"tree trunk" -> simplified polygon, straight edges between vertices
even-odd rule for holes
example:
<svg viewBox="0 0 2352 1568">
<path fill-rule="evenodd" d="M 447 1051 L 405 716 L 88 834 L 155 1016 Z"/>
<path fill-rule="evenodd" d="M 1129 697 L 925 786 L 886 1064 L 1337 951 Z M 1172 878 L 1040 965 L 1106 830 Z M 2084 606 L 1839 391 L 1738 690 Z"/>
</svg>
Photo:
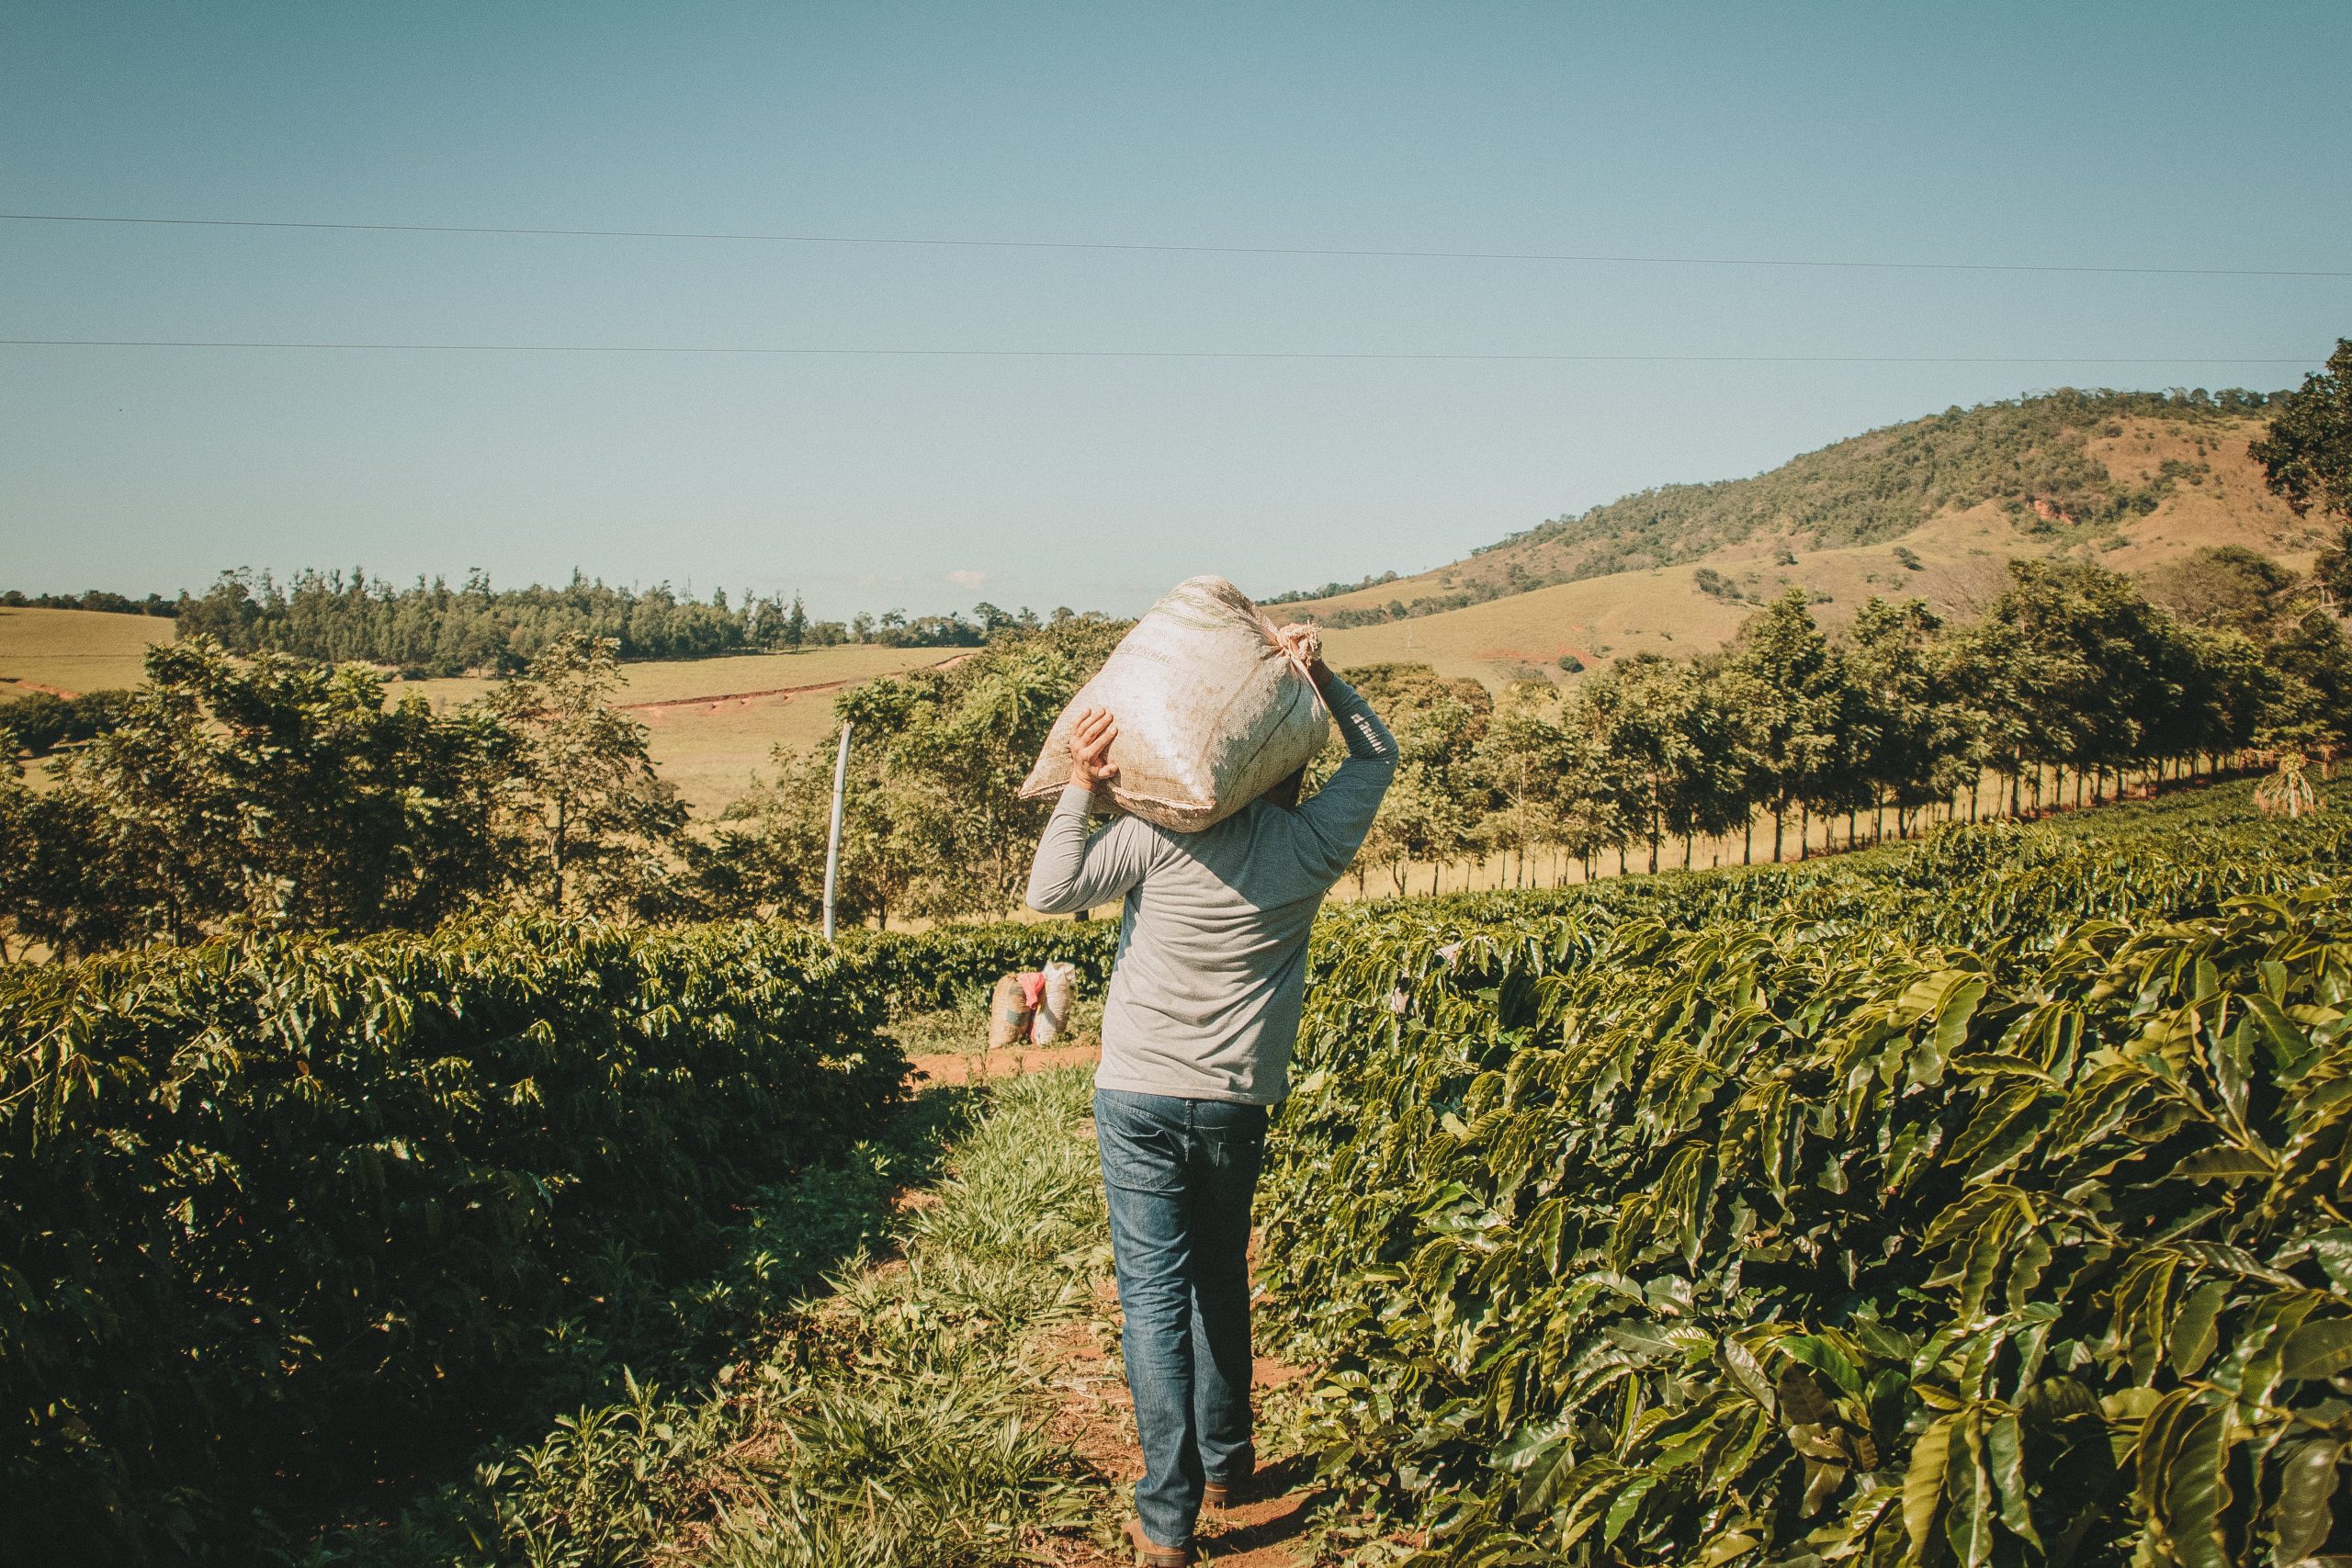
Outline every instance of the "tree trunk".
<svg viewBox="0 0 2352 1568">
<path fill-rule="evenodd" d="M 1782 861 L 1785 808 L 1776 805 L 1773 811 L 1774 825 L 1772 863 L 1778 864 Z"/>
</svg>

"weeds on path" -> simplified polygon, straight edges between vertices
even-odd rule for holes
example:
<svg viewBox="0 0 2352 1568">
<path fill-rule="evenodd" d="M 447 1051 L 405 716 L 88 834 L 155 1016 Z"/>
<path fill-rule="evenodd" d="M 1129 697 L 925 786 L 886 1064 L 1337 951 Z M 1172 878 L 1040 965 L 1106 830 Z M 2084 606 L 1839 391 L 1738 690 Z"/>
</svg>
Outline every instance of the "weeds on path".
<svg viewBox="0 0 2352 1568">
<path fill-rule="evenodd" d="M 985 1116 L 952 1151 L 945 1177 L 900 1224 L 901 1256 L 875 1267 L 854 1259 L 822 1300 L 805 1304 L 753 1361 L 729 1364 L 695 1395 L 677 1399 L 625 1376 L 620 1398 L 560 1420 L 545 1441 L 481 1467 L 470 1486 L 446 1490 L 388 1531 L 300 1559 L 307 1568 L 610 1568 L 651 1562 L 735 1568 L 1012 1563 L 1046 1531 L 1085 1524 L 1102 1502 L 1080 1461 L 1044 1431 L 1054 1400 L 1037 1360 L 1041 1330 L 1084 1312 L 1093 1276 L 1108 1266 L 1092 1145 L 1078 1134 L 1088 1111 L 1089 1076 L 1080 1068 L 1003 1082 L 988 1091 Z"/>
<path fill-rule="evenodd" d="M 1080 1068 L 1008 1081 L 993 1089 L 989 1116 L 954 1156 L 938 1203 L 917 1213 L 901 1263 L 852 1277 L 760 1372 L 765 1417 L 718 1482 L 718 1524 L 691 1558 L 730 1568 L 1012 1563 L 1046 1531 L 1083 1526 L 1099 1507 L 1099 1492 L 1069 1450 L 1045 1434 L 1055 1396 L 1045 1382 L 1039 1330 L 1082 1314 L 1103 1258 L 1102 1201 L 1091 1145 L 1076 1134 L 1088 1111 L 1089 1075 Z"/>
</svg>

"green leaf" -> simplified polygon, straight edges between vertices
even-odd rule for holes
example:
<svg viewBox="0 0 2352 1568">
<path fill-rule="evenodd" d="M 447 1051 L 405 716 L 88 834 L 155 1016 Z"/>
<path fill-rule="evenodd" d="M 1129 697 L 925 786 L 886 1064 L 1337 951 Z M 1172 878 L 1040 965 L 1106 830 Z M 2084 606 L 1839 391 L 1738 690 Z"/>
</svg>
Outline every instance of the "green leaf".
<svg viewBox="0 0 2352 1568">
<path fill-rule="evenodd" d="M 1704 1546 L 1695 1560 L 1695 1568 L 1715 1568 L 1757 1550 L 1762 1544 L 1758 1538 L 1743 1530 L 1737 1530 L 1717 1536 Z"/>
<path fill-rule="evenodd" d="M 1905 1562 L 1917 1564 L 1928 1562 L 1930 1545 L 1939 1539 L 1936 1528 L 1943 1500 L 1948 1462 L 1957 1415 L 1942 1416 L 1931 1424 L 1915 1443 L 1903 1486 L 1903 1517 L 1910 1547 Z"/>
<path fill-rule="evenodd" d="M 2264 1040 L 2283 1075 L 2292 1078 L 2298 1066 L 2312 1049 L 2311 1042 L 2271 998 L 2256 992 L 2240 998 L 2263 1035 Z"/>
<path fill-rule="evenodd" d="M 2312 1256 L 2327 1274 L 2331 1282 L 2339 1292 L 2352 1293 L 2352 1228 L 2335 1227 L 2313 1234 L 2306 1240 Z"/>
<path fill-rule="evenodd" d="M 2136 1458 L 2139 1495 L 2161 1541 L 2182 1568 L 2232 1568 L 2222 1519 L 2232 1498 L 2226 1472 L 2229 1419 L 2225 1409 L 2201 1403 L 2201 1395 L 2184 1389 L 2165 1395 L 2143 1422 Z"/>
<path fill-rule="evenodd" d="M 1639 1476 L 1621 1490 L 1612 1499 L 1604 1517 L 1602 1542 L 1604 1546 L 1611 1545 L 1633 1520 L 1639 1509 L 1642 1499 L 1657 1485 L 1658 1478 L 1655 1473 Z"/>
<path fill-rule="evenodd" d="M 2177 1168 L 2177 1173 L 2191 1179 L 2233 1179 L 2271 1176 L 2275 1173 L 2276 1164 L 2250 1151 L 2224 1146 L 2200 1151 L 2182 1160 Z"/>
<path fill-rule="evenodd" d="M 2312 1380 L 2328 1378 L 2352 1365 L 2352 1316 L 2307 1322 L 2293 1330 L 2286 1338 L 2280 1368 L 2287 1378 Z"/>
<path fill-rule="evenodd" d="M 1992 1475 L 1999 1495 L 2001 1517 L 2009 1529 L 2039 1549 L 2043 1547 L 2032 1519 L 2024 1471 L 2024 1445 L 2020 1417 L 2014 1412 L 2000 1416 L 1986 1428 L 1984 1445 Z"/>
<path fill-rule="evenodd" d="M 2169 1339 L 2169 1359 L 2175 1372 L 2181 1377 L 2191 1377 L 2202 1368 L 2216 1346 L 2215 1316 L 2228 1297 L 2228 1286 L 2223 1280 L 2211 1280 L 2197 1286 L 2186 1298 L 2174 1320 Z"/>
<path fill-rule="evenodd" d="M 2319 1438 L 2285 1444 L 2278 1467 L 2280 1476 L 2278 1496 L 2273 1514 L 2278 1562 L 2288 1564 L 2299 1563 L 2319 1552 L 2334 1529 L 2333 1499 L 2338 1485 L 2342 1446 L 2333 1439 Z"/>
<path fill-rule="evenodd" d="M 1995 1486 L 1984 1458 L 1981 1408 L 1973 1408 L 1954 1419 L 1961 1441 L 1950 1446 L 1945 1490 L 1948 1509 L 1945 1520 L 1945 1537 L 1962 1568 L 1983 1568 L 1991 1560 L 1995 1540 Z"/>
</svg>

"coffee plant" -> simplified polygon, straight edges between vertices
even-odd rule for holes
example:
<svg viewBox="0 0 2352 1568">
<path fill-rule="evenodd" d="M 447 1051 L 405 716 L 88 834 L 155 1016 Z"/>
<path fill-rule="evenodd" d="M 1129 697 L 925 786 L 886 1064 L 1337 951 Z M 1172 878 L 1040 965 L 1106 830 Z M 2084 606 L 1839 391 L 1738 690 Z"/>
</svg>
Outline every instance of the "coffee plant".
<svg viewBox="0 0 2352 1568">
<path fill-rule="evenodd" d="M 903 1059 L 876 1035 L 882 993 L 864 965 L 791 929 L 726 926 L 670 934 L 521 923 L 351 943 L 256 937 L 0 976 L 0 1559 L 53 1562 L 68 1541 L 87 1560 L 176 1554 L 252 1509 L 299 1496 L 298 1507 L 476 1440 L 468 1426 L 507 1382 L 541 1372 L 550 1326 L 595 1306 L 604 1281 L 640 1257 L 673 1273 L 705 1267 L 716 1230 L 748 1193 L 865 1137 L 900 1100 Z"/>
<path fill-rule="evenodd" d="M 2013 1564 L 2304 1562 L 2352 1551 L 2334 1511 L 2340 1459 L 2352 1427 L 2352 1227 L 2342 1147 L 2352 1121 L 2352 905 L 2339 830 L 2281 831 L 2234 822 L 2134 832 L 2109 840 L 2014 828 L 1953 830 L 1917 850 L 1842 868 L 1660 881 L 1572 897 L 1351 912 L 1326 930 L 1293 1095 L 1270 1149 L 1264 1283 L 1293 1350 L 1325 1368 L 1310 1427 L 1328 1472 L 1380 1478 L 1425 1527 L 1431 1562 Z"/>
</svg>

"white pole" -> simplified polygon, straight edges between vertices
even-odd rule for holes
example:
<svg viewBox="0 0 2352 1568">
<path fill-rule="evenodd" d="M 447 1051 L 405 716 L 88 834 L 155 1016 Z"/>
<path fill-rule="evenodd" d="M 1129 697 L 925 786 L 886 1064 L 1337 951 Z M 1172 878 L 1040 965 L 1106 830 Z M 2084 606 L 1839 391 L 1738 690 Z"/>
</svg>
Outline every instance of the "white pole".
<svg viewBox="0 0 2352 1568">
<path fill-rule="evenodd" d="M 833 940 L 835 930 L 834 908 L 843 809 L 843 795 L 852 726 L 846 720 L 842 728 L 833 781 L 823 901 L 823 936 L 828 942 Z"/>
</svg>

